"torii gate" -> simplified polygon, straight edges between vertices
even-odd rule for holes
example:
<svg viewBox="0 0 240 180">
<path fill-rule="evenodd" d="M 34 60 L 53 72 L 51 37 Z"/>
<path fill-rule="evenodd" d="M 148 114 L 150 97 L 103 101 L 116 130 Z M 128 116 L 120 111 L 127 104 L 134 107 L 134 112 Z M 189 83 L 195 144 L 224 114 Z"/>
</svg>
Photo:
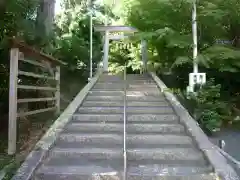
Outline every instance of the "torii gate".
<svg viewBox="0 0 240 180">
<path fill-rule="evenodd" d="M 103 68 L 104 72 L 108 72 L 108 63 L 109 55 L 108 57 L 109 51 L 109 40 L 121 40 L 129 37 L 129 35 L 129 34 L 133 35 L 136 32 L 138 32 L 138 30 L 132 27 L 126 26 L 95 26 L 94 29 L 98 32 L 103 32 L 105 33 L 104 40 L 104 46 L 103 50 L 104 50 L 103 64 Z M 143 64 L 144 70 L 146 70 L 147 62 L 147 44 L 145 40 L 141 40 L 141 51 Z M 108 33 L 116 33 L 116 32 L 121 34 L 116 35 L 112 35 Z M 125 35 L 126 31 L 128 34 L 128 35 Z"/>
</svg>

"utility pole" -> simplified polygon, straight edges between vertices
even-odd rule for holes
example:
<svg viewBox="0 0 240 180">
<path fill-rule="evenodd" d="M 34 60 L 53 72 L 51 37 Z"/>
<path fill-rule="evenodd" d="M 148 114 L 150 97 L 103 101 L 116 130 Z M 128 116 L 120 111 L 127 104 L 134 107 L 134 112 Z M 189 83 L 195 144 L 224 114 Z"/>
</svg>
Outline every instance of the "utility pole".
<svg viewBox="0 0 240 180">
<path fill-rule="evenodd" d="M 190 73 L 189 76 L 189 85 L 187 88 L 187 92 L 194 92 L 195 90 L 195 88 L 194 88 L 196 84 L 205 84 L 206 80 L 206 73 L 199 73 L 198 66 L 198 47 L 197 30 L 197 0 L 194 0 L 193 4 L 192 13 L 192 26 L 193 44 L 193 73 Z"/>
<path fill-rule="evenodd" d="M 198 54 L 197 37 L 197 15 L 196 0 L 193 3 L 192 18 L 192 24 L 193 40 L 193 71 L 194 73 L 198 73 L 198 65 L 197 58 Z"/>
<path fill-rule="evenodd" d="M 93 14 L 92 5 L 92 0 L 89 0 L 89 5 L 90 21 L 90 73 L 89 80 L 91 80 L 93 75 L 93 69 L 92 65 L 93 67 L 93 61 L 92 63 L 93 59 L 93 16 L 92 12 Z"/>
<path fill-rule="evenodd" d="M 103 64 L 103 68 L 104 72 L 108 72 L 108 62 L 109 46 L 109 31 L 107 30 L 105 31 L 104 42 L 104 53 Z M 105 7 L 105 26 L 108 26 L 108 15 L 106 1 L 104 5 Z"/>
</svg>

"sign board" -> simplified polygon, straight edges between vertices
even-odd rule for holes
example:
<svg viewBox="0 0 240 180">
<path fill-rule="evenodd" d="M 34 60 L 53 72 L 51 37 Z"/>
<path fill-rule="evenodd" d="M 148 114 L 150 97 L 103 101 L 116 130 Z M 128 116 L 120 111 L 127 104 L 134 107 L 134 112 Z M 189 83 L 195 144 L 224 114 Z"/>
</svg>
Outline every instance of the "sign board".
<svg viewBox="0 0 240 180">
<path fill-rule="evenodd" d="M 206 83 L 206 73 L 190 73 L 189 76 L 189 86 L 187 88 L 187 92 L 194 92 L 194 87 L 197 83 L 198 84 L 202 85 Z"/>
</svg>

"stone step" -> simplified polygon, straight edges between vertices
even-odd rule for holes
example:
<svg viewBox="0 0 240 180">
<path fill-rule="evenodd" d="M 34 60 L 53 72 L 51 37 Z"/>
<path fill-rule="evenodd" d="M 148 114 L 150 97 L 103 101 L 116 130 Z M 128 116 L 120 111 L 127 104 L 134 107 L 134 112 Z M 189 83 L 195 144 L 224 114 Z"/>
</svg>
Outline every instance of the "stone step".
<svg viewBox="0 0 240 180">
<path fill-rule="evenodd" d="M 102 83 L 107 83 L 105 82 L 110 83 L 119 84 L 117 83 L 123 84 L 124 82 L 123 78 L 121 79 L 107 79 L 101 78 L 103 79 L 98 79 L 97 83 L 95 84 Z"/>
<path fill-rule="evenodd" d="M 173 109 L 169 106 L 161 106 L 157 107 L 127 107 L 126 111 L 128 112 L 126 113 L 133 114 L 174 114 L 174 113 Z"/>
<path fill-rule="evenodd" d="M 119 83 L 123 81 L 123 77 L 100 77 L 97 82 L 119 82 Z"/>
<path fill-rule="evenodd" d="M 124 83 L 128 85 L 128 87 L 145 87 L 154 88 L 158 88 L 158 86 L 155 82 L 153 83 L 149 83 L 145 84 L 135 83 L 135 81 L 127 81 Z"/>
<path fill-rule="evenodd" d="M 152 79 L 152 77 L 150 75 L 146 74 L 127 74 L 127 79 L 135 80 L 140 79 L 145 79 L 143 80 L 148 79 Z"/>
<path fill-rule="evenodd" d="M 74 114 L 72 118 L 74 120 L 71 122 L 88 122 L 86 123 L 92 122 L 99 123 L 103 123 L 107 122 L 108 123 L 122 123 L 123 121 L 123 114 L 121 113 L 119 114 Z"/>
<path fill-rule="evenodd" d="M 141 87 L 137 88 L 128 88 L 126 89 L 128 93 L 129 91 L 132 92 L 142 92 L 146 94 L 148 93 L 148 95 L 161 95 L 162 93 L 158 90 L 160 89 L 154 88 L 144 87 Z"/>
<path fill-rule="evenodd" d="M 123 101 L 124 99 L 124 94 L 120 92 L 114 92 L 104 93 L 100 93 L 94 92 L 96 93 L 89 94 L 85 99 L 85 100 L 90 101 Z M 164 96 L 150 96 L 132 95 L 133 96 L 128 95 L 126 98 L 127 101 L 134 101 L 157 102 L 162 102 L 166 103 L 167 102 Z M 104 95 L 104 94 L 108 94 L 109 95 Z"/>
<path fill-rule="evenodd" d="M 83 144 L 85 143 L 81 143 L 69 142 L 64 140 L 58 139 L 58 141 L 56 143 L 56 147 L 61 148 L 70 148 L 68 147 L 75 148 L 81 148 L 79 149 L 83 148 L 90 149 L 98 147 L 96 148 L 101 148 L 105 149 L 103 148 L 116 149 L 123 149 L 123 142 L 122 144 L 120 143 L 117 144 L 107 143 L 105 141 L 104 145 L 102 142 L 102 144 L 98 142 L 94 144 L 95 143 L 90 143 L 86 144 L 88 143 Z"/>
<path fill-rule="evenodd" d="M 116 124 L 110 123 L 111 124 L 105 123 L 70 123 L 65 129 L 64 131 L 69 132 L 78 132 L 82 133 L 87 132 L 87 133 L 94 132 L 105 133 L 103 132 L 111 133 L 109 132 L 123 133 L 123 124 L 121 123 Z"/>
<path fill-rule="evenodd" d="M 172 114 L 174 113 L 173 109 L 169 106 L 161 106 L 159 107 L 128 107 L 126 108 L 126 112 L 129 114 Z M 100 113 L 106 114 L 110 113 L 111 114 L 118 114 L 123 113 L 124 108 L 123 106 L 115 107 L 106 107 L 101 106 L 103 107 L 81 107 L 78 109 L 78 113 L 91 114 L 102 114 Z"/>
<path fill-rule="evenodd" d="M 131 147 L 135 146 L 137 147 L 139 145 L 143 146 L 144 145 L 153 145 L 157 144 L 160 147 L 166 146 L 166 147 L 170 145 L 173 146 L 177 147 L 181 145 L 182 146 L 192 146 L 193 142 L 191 137 L 183 135 L 179 135 L 161 134 L 133 134 L 127 133 L 127 142 Z"/>
<path fill-rule="evenodd" d="M 80 161 L 84 159 L 91 160 L 107 160 L 105 159 L 112 160 L 121 160 L 123 156 L 123 152 L 122 148 L 99 148 L 95 147 L 90 149 L 86 148 L 74 148 L 70 147 L 66 148 L 62 148 L 54 147 L 50 152 L 48 156 L 48 158 L 49 160 L 54 158 L 55 159 L 59 159 L 64 161 L 65 158 L 66 160 L 66 162 L 69 158 L 73 159 L 77 159 Z"/>
<path fill-rule="evenodd" d="M 142 84 L 143 85 L 148 84 L 152 84 L 150 85 L 155 84 L 157 83 L 155 81 L 151 79 L 147 80 L 144 79 L 140 80 L 142 79 L 136 80 L 128 80 L 127 78 L 127 82 L 133 84 Z"/>
<path fill-rule="evenodd" d="M 101 75 L 98 80 L 100 81 L 103 80 L 107 80 L 112 81 L 110 80 L 117 81 L 122 81 L 123 80 L 122 76 L 118 75 L 111 75 L 105 74 L 107 75 Z"/>
<path fill-rule="evenodd" d="M 144 90 L 139 89 L 141 90 L 135 90 L 127 89 L 126 95 L 129 96 L 141 96 L 139 97 L 144 96 L 144 97 L 147 96 L 155 96 L 159 97 L 160 95 L 160 97 L 164 95 L 157 89 L 151 90 L 148 89 Z"/>
<path fill-rule="evenodd" d="M 127 123 L 143 123 L 141 124 L 149 123 L 153 124 L 154 123 L 162 123 L 166 124 L 179 123 L 179 117 L 174 114 L 128 114 L 127 117 Z"/>
<path fill-rule="evenodd" d="M 114 143 L 110 141 L 105 141 L 104 143 L 98 142 L 81 142 L 67 141 L 66 138 L 67 137 L 59 139 L 56 142 L 56 147 L 61 148 L 70 148 L 68 147 L 75 148 L 85 148 L 89 149 L 94 148 L 102 148 L 119 149 L 123 149 L 123 142 L 124 141 L 120 142 L 121 141 Z M 182 144 L 178 143 L 177 145 L 175 144 L 164 144 L 158 143 L 160 144 L 154 143 L 156 144 L 150 143 L 146 143 L 146 142 L 142 144 L 131 143 L 130 144 L 128 140 L 127 144 L 127 148 L 130 149 L 150 149 L 169 148 L 190 148 L 197 149 L 197 147 L 193 144 Z"/>
<path fill-rule="evenodd" d="M 143 144 L 137 143 L 139 144 L 135 143 L 129 142 L 128 141 L 127 148 L 132 149 L 145 149 L 149 148 L 150 149 L 167 148 L 177 148 L 175 147 L 182 148 L 195 148 L 195 149 L 197 148 L 195 144 L 191 143 L 188 144 L 184 143 L 178 143 L 177 145 L 175 144 L 167 143 L 169 144 L 159 143 L 155 143 L 155 144 L 150 142 L 150 143 L 143 142 Z M 144 135 L 143 133 L 142 135 Z M 147 135 L 146 133 L 145 135 Z"/>
<path fill-rule="evenodd" d="M 157 101 L 153 102 L 139 101 L 127 101 L 126 105 L 129 107 L 129 106 L 138 107 L 157 107 L 155 106 L 159 107 L 164 106 L 169 106 L 169 103 L 166 101 Z"/>
<path fill-rule="evenodd" d="M 185 131 L 183 126 L 178 124 L 146 124 L 148 123 L 142 124 L 138 124 L 134 123 L 136 124 L 127 124 L 127 133 L 143 133 L 141 134 L 149 133 L 153 133 L 170 134 L 183 134 Z"/>
<path fill-rule="evenodd" d="M 174 135 L 152 134 L 129 134 L 128 132 L 126 139 L 126 143 L 132 147 L 137 146 L 140 144 L 141 146 L 146 145 L 151 145 L 158 144 L 160 148 L 160 146 L 166 146 L 171 145 L 171 146 L 175 145 L 176 147 L 181 145 L 184 146 L 192 146 L 193 141 L 192 140 L 189 136 L 179 135 Z M 98 133 L 92 134 L 94 133 L 75 133 L 71 132 L 73 133 L 62 133 L 59 138 L 61 142 L 62 141 L 70 143 L 74 142 L 76 143 L 80 143 L 83 145 L 93 145 L 93 144 L 97 146 L 99 144 L 109 144 L 111 143 L 115 145 L 123 145 L 123 134 L 110 133 L 106 133 L 102 134 Z"/>
<path fill-rule="evenodd" d="M 127 115 L 127 123 L 130 124 L 136 123 L 147 124 L 158 124 L 162 123 L 167 124 L 174 124 L 179 123 L 179 119 L 176 115 L 172 114 L 159 114 L 155 115 L 151 114 L 133 114 L 131 115 Z M 88 122 L 105 123 L 123 123 L 123 115 L 122 113 L 116 114 L 79 114 L 75 113 L 72 118 L 73 120 L 73 122 L 83 122 L 90 123 Z"/>
<path fill-rule="evenodd" d="M 111 133 L 106 133 L 102 134 L 98 133 L 75 133 L 71 132 L 73 133 L 63 133 L 59 136 L 59 140 L 63 142 L 70 143 L 74 142 L 75 143 L 79 143 L 83 145 L 94 145 L 97 147 L 98 144 L 104 144 L 123 145 L 123 136 L 121 132 L 121 134 Z"/>
<path fill-rule="evenodd" d="M 126 128 L 127 133 L 158 133 L 173 134 L 177 134 L 184 133 L 184 127 L 180 125 L 176 124 L 128 124 L 127 123 Z M 118 124 L 110 123 L 71 123 L 69 124 L 68 124 L 64 131 L 65 132 L 82 132 L 80 133 L 87 132 L 110 132 L 123 133 L 123 123 L 116 123 Z"/>
<path fill-rule="evenodd" d="M 85 101 L 123 101 L 124 99 L 123 93 L 122 95 L 117 96 L 107 95 L 109 96 L 104 96 L 100 95 L 102 96 L 94 95 L 88 95 L 85 99 Z"/>
<path fill-rule="evenodd" d="M 145 91 L 143 92 L 147 91 L 145 92 L 151 91 L 149 92 L 154 91 L 159 91 L 159 87 L 158 89 L 157 85 L 134 85 L 128 84 L 127 87 L 127 91 Z"/>
<path fill-rule="evenodd" d="M 127 86 L 129 88 L 143 88 L 141 87 L 148 88 L 157 88 L 159 87 L 155 84 L 149 84 L 143 85 L 145 84 L 140 84 L 128 83 Z"/>
<path fill-rule="evenodd" d="M 127 80 L 133 81 L 140 80 L 153 80 L 151 76 L 147 75 L 148 76 L 136 74 L 132 75 L 127 74 Z"/>
<path fill-rule="evenodd" d="M 125 81 L 116 82 L 118 81 L 110 82 L 106 82 L 108 81 L 104 82 L 98 82 L 94 84 L 97 85 L 122 85 L 126 84 Z"/>
<path fill-rule="evenodd" d="M 88 96 L 124 96 L 124 92 L 122 91 L 109 91 L 111 90 L 107 91 L 100 91 L 96 90 L 98 91 L 91 91 L 93 90 L 89 91 Z"/>
<path fill-rule="evenodd" d="M 115 84 L 111 83 L 112 84 L 108 83 L 102 84 L 104 83 L 100 84 L 95 84 L 93 88 L 96 89 L 123 89 L 124 88 L 124 84 L 117 84 L 119 83 Z"/>
<path fill-rule="evenodd" d="M 123 108 L 124 110 L 123 106 L 121 107 L 81 107 L 78 109 L 78 113 L 91 114 L 102 114 L 100 113 L 107 114 L 118 114 L 123 113 Z"/>
<path fill-rule="evenodd" d="M 143 163 L 139 164 L 133 163 L 134 164 L 129 163 L 128 165 L 127 178 L 129 180 L 134 180 L 138 179 L 145 180 L 217 180 L 216 176 L 210 172 L 212 172 L 212 167 L 208 166 L 199 166 L 201 167 L 195 166 L 186 166 L 172 165 L 154 164 L 147 164 Z"/>
<path fill-rule="evenodd" d="M 154 161 L 158 161 L 162 164 L 169 164 L 190 165 L 188 166 L 195 165 L 201 165 L 203 166 L 208 164 L 204 157 L 203 153 L 201 153 L 198 149 L 190 148 L 180 148 L 176 147 L 174 148 L 153 148 L 155 149 L 147 148 L 142 148 L 128 149 L 127 152 L 127 156 L 128 160 L 133 161 L 137 161 L 142 160 L 146 162 L 147 161 L 153 163 Z"/>
<path fill-rule="evenodd" d="M 121 180 L 123 179 L 122 175 L 123 171 L 121 166 L 117 166 L 111 167 L 108 163 L 104 162 L 98 163 L 99 162 L 90 163 L 86 162 L 81 164 L 73 166 L 66 165 L 64 166 L 41 166 L 37 171 L 35 180 Z"/>
<path fill-rule="evenodd" d="M 119 84 L 123 84 L 124 82 L 123 78 L 121 79 L 105 79 L 101 78 L 103 79 L 99 79 L 96 84 L 101 83 L 108 83 Z"/>
<path fill-rule="evenodd" d="M 126 80 L 131 82 L 132 80 L 132 82 L 139 81 L 153 81 L 153 79 L 148 77 L 131 77 L 127 76 Z"/>
<path fill-rule="evenodd" d="M 151 176 L 145 175 L 147 176 L 143 175 L 130 175 L 130 173 L 127 177 L 128 180 L 134 180 L 138 179 L 145 180 L 218 180 L 220 179 L 215 176 L 217 175 L 211 174 L 200 174 L 192 175 L 176 176 L 167 176 L 161 175 Z"/>
<path fill-rule="evenodd" d="M 122 152 L 121 157 L 116 157 L 110 158 L 106 156 L 107 157 L 103 159 L 96 156 L 96 159 L 93 159 L 95 158 L 91 156 L 90 158 L 79 155 L 79 157 L 76 153 L 76 155 L 71 155 L 67 156 L 63 155 L 62 157 L 58 155 L 51 156 L 47 157 L 47 158 L 43 164 L 45 165 L 43 166 L 76 166 L 86 164 L 99 164 L 106 163 L 110 166 L 115 167 L 113 166 L 119 165 L 117 166 L 123 165 L 123 157 Z"/>
<path fill-rule="evenodd" d="M 166 100 L 164 96 L 162 95 L 144 95 L 143 93 L 139 93 L 137 94 L 127 94 L 126 98 L 128 102 L 129 101 L 143 101 L 150 102 L 154 102 L 158 101 L 156 102 L 162 101 L 166 102 Z"/>
<path fill-rule="evenodd" d="M 124 88 L 94 88 L 94 86 L 91 90 L 91 92 L 103 92 L 101 91 L 108 92 L 113 92 L 124 91 Z"/>
<path fill-rule="evenodd" d="M 82 106 L 85 107 L 99 106 L 100 107 L 115 107 L 124 106 L 124 102 L 122 101 L 87 101 L 87 100 L 83 102 Z"/>
</svg>

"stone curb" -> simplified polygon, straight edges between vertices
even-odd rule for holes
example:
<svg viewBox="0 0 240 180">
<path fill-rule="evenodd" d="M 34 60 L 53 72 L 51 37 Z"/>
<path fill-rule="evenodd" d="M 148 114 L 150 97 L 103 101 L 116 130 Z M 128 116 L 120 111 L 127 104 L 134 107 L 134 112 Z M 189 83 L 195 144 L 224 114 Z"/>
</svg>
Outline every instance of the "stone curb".
<svg viewBox="0 0 240 180">
<path fill-rule="evenodd" d="M 52 146 L 60 133 L 68 122 L 70 121 L 73 114 L 81 104 L 91 88 L 92 88 L 99 78 L 102 73 L 100 70 L 95 77 L 79 92 L 75 98 L 58 118 L 50 128 L 44 135 L 37 143 L 34 148 L 23 163 L 16 173 L 12 180 L 30 180 L 31 178 L 38 166 L 45 157 L 48 151 Z"/>
<path fill-rule="evenodd" d="M 193 138 L 196 142 L 198 146 L 203 152 L 213 167 L 216 174 L 223 180 L 239 180 L 239 178 L 237 174 L 233 168 L 228 164 L 226 159 L 215 147 L 209 140 L 208 138 L 199 126 L 197 122 L 192 118 L 188 112 L 171 92 L 165 91 L 168 89 L 166 85 L 157 77 L 155 73 L 151 72 L 150 74 L 161 90 L 166 98 L 170 103 L 177 114 L 180 118 L 180 120 L 185 126 L 189 133 Z"/>
</svg>

